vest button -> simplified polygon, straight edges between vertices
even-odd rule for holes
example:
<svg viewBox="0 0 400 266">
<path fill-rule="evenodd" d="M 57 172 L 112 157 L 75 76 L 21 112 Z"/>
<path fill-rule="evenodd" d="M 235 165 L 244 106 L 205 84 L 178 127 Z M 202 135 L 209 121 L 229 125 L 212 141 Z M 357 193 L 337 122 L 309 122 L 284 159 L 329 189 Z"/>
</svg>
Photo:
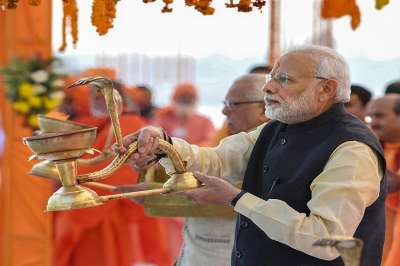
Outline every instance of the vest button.
<svg viewBox="0 0 400 266">
<path fill-rule="evenodd" d="M 281 141 L 281 145 L 283 145 L 287 143 L 287 140 L 284 138 L 282 138 Z"/>
<path fill-rule="evenodd" d="M 235 256 L 236 254 L 236 258 L 240 259 L 242 256 L 241 252 L 240 251 L 236 251 Z"/>
<path fill-rule="evenodd" d="M 247 228 L 249 225 L 247 221 L 243 221 L 243 223 L 242 221 L 240 226 L 243 228 Z"/>
<path fill-rule="evenodd" d="M 265 166 L 263 170 L 264 174 L 265 174 L 269 171 L 269 167 L 267 166 Z"/>
</svg>

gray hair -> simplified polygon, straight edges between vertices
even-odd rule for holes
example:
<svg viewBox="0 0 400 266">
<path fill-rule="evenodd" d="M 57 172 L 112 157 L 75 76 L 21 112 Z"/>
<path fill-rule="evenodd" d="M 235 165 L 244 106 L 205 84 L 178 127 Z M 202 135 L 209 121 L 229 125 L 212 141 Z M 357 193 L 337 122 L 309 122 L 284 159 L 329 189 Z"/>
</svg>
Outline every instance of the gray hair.
<svg viewBox="0 0 400 266">
<path fill-rule="evenodd" d="M 242 88 L 244 89 L 242 93 L 243 97 L 244 97 L 248 100 L 256 100 L 254 101 L 262 100 L 264 99 L 264 95 L 263 88 L 265 84 L 265 75 L 261 74 L 245 74 L 236 79 L 233 83 L 230 89 L 231 90 L 235 88 Z"/>
<path fill-rule="evenodd" d="M 338 86 L 335 101 L 338 102 L 346 102 L 350 101 L 351 87 L 350 72 L 349 67 L 344 58 L 335 50 L 327 47 L 310 45 L 308 46 L 300 46 L 289 49 L 285 54 L 294 53 L 300 53 L 308 55 L 314 63 L 316 72 L 315 75 L 326 78 L 337 80 Z"/>
</svg>

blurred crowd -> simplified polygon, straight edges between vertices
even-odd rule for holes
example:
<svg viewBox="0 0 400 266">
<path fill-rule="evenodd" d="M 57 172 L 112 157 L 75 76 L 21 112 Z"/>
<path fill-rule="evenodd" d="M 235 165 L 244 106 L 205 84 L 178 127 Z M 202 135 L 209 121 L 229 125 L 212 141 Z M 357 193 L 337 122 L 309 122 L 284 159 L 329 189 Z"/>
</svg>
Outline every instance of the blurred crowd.
<svg viewBox="0 0 400 266">
<path fill-rule="evenodd" d="M 370 128 L 375 134 L 380 141 L 384 149 L 387 166 L 387 174 L 389 182 L 388 188 L 389 192 L 386 202 L 386 228 L 385 241 L 382 265 L 387 266 L 393 266 L 398 265 L 398 258 L 400 254 L 400 223 L 399 208 L 400 168 L 400 81 L 396 81 L 387 85 L 384 91 L 384 96 L 373 98 L 370 90 L 363 86 L 358 84 L 351 85 L 351 99 L 345 106 L 348 111 L 369 125 Z"/>
</svg>

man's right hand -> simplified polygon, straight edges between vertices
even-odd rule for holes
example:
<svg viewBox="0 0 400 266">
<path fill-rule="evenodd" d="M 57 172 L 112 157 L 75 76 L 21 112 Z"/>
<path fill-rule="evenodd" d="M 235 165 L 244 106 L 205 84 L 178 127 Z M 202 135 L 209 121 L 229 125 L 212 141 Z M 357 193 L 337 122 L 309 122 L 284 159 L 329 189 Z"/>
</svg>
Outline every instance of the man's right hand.
<svg viewBox="0 0 400 266">
<path fill-rule="evenodd" d="M 131 155 L 127 162 L 127 163 L 137 171 L 141 171 L 146 169 L 156 162 L 150 163 L 155 157 L 155 153 L 157 152 L 158 144 L 158 140 L 163 137 L 162 129 L 157 127 L 149 126 L 150 127 L 145 127 L 134 133 L 128 135 L 123 138 L 123 147 L 121 147 L 116 144 L 113 145 L 113 150 L 116 152 L 121 154 L 127 151 L 126 147 L 137 140 L 138 151 Z"/>
</svg>

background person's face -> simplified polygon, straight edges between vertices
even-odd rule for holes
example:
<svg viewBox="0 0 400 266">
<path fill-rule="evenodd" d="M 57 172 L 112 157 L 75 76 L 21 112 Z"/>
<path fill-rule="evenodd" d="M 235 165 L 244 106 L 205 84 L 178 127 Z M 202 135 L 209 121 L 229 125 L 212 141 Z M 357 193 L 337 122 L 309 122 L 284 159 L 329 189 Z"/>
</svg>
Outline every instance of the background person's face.
<svg viewBox="0 0 400 266">
<path fill-rule="evenodd" d="M 228 127 L 231 134 L 235 134 L 240 132 L 247 131 L 253 129 L 262 123 L 266 121 L 264 110 L 264 104 L 262 103 L 250 103 L 237 105 L 233 105 L 230 109 L 225 105 L 222 111 L 226 118 Z M 226 96 L 225 101 L 234 102 L 242 102 L 251 100 L 255 99 L 248 99 L 243 96 L 245 88 L 236 87 L 230 90 Z M 262 101 L 262 99 L 258 100 Z"/>
<path fill-rule="evenodd" d="M 196 109 L 196 99 L 194 95 L 188 94 L 181 94 L 183 95 L 179 95 L 175 100 L 174 98 L 173 106 L 175 113 L 180 117 L 189 117 L 195 113 Z"/>
<path fill-rule="evenodd" d="M 393 142 L 395 141 L 397 142 L 400 138 L 398 135 L 400 132 L 400 117 L 393 111 L 394 103 L 390 101 L 381 100 L 377 100 L 368 104 L 367 109 L 367 114 L 370 118 L 370 127 L 381 141 Z"/>
</svg>

